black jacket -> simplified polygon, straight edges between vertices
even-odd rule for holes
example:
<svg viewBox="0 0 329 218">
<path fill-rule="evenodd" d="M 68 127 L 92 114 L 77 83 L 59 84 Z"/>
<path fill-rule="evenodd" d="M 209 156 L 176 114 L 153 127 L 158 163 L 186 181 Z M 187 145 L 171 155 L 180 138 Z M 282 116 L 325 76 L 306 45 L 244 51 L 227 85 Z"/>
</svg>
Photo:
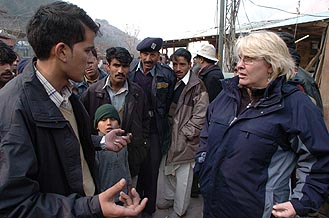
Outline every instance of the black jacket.
<svg viewBox="0 0 329 218">
<path fill-rule="evenodd" d="M 204 83 L 207 89 L 209 97 L 209 102 L 212 102 L 220 92 L 222 90 L 221 79 L 224 79 L 224 77 L 220 69 L 217 65 L 210 65 L 200 70 L 202 71 L 199 72 L 199 77 Z"/>
<path fill-rule="evenodd" d="M 84 197 L 81 162 L 80 157 L 80 145 L 69 123 L 63 116 L 60 111 L 50 99 L 43 86 L 36 76 L 31 60 L 22 74 L 9 82 L 0 92 L 0 112 L 1 116 L 0 131 L 0 214 L 9 217 L 79 217 L 102 217 L 98 196 Z M 70 99 L 77 122 L 81 145 L 92 176 L 95 178 L 94 171 L 94 149 L 90 131 L 88 114 L 76 96 L 72 95 Z"/>
<path fill-rule="evenodd" d="M 136 176 L 139 172 L 141 163 L 143 162 L 147 154 L 148 148 L 149 122 L 148 109 L 148 105 L 146 97 L 142 88 L 135 83 L 128 81 L 128 93 L 125 99 L 124 112 L 121 127 L 123 129 L 127 132 L 132 133 L 133 136 L 132 141 L 128 146 L 128 156 L 129 166 L 131 177 Z M 93 125 L 94 117 L 96 111 L 99 106 L 106 104 L 111 103 L 110 97 L 107 91 L 103 88 L 106 82 L 107 76 L 101 80 L 93 84 L 82 94 L 81 99 L 84 105 L 90 116 L 91 125 Z M 97 130 L 93 127 L 93 133 L 97 135 Z"/>
<path fill-rule="evenodd" d="M 157 62 L 155 66 L 155 76 L 153 77 L 151 94 L 152 92 L 152 102 L 148 103 L 154 108 L 154 116 L 156 121 L 157 131 L 159 135 L 161 148 L 162 153 L 165 154 L 169 147 L 171 139 L 170 125 L 169 123 L 168 114 L 172 99 L 174 88 L 176 82 L 176 78 L 174 73 L 168 65 Z M 138 61 L 133 64 L 131 64 L 130 73 L 128 78 L 130 81 L 134 81 L 138 65 Z"/>
<path fill-rule="evenodd" d="M 315 81 L 306 70 L 300 67 L 299 66 L 298 71 L 294 77 L 289 82 L 292 84 L 296 85 L 300 85 L 302 86 L 304 90 L 303 90 L 307 95 L 313 99 L 323 115 L 323 105 L 321 96 L 320 91 L 316 82 Z"/>
</svg>

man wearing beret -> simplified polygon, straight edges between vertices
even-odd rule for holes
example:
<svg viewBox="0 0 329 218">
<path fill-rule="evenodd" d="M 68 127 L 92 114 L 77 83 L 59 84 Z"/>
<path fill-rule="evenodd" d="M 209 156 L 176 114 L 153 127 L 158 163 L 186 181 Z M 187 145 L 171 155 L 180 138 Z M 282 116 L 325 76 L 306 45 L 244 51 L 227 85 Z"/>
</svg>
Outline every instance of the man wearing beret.
<svg viewBox="0 0 329 218">
<path fill-rule="evenodd" d="M 152 217 L 152 215 L 155 211 L 157 188 L 157 182 L 161 157 L 166 153 L 169 146 L 171 133 L 168 117 L 169 108 L 171 104 L 176 78 L 174 73 L 168 65 L 159 62 L 160 52 L 163 42 L 162 38 L 155 38 L 147 37 L 138 44 L 136 49 L 140 52 L 140 60 L 136 63 L 131 65 L 129 77 L 130 80 L 137 83 L 143 88 L 149 103 L 149 114 L 151 118 L 149 143 L 150 147 L 149 151 L 141 169 L 138 180 L 137 187 L 138 192 L 143 196 L 148 197 L 149 200 L 142 214 L 142 218 Z"/>
</svg>

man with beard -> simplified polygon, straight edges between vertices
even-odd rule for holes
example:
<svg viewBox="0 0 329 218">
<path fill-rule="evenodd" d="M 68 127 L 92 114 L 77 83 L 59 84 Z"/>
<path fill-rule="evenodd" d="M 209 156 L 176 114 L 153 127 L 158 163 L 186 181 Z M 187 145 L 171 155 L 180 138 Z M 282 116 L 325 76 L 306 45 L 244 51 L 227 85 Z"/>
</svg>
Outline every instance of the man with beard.
<svg viewBox="0 0 329 218">
<path fill-rule="evenodd" d="M 113 47 L 106 50 L 106 58 L 108 62 L 108 71 L 109 75 L 101 80 L 93 84 L 82 94 L 81 99 L 90 116 L 90 121 L 93 125 L 94 116 L 97 109 L 100 105 L 111 103 L 119 113 L 121 121 L 121 128 L 127 133 L 132 133 L 133 137 L 131 142 L 128 146 L 128 156 L 129 168 L 132 180 L 132 186 L 136 188 L 137 176 L 140 170 L 141 164 L 144 160 L 147 154 L 148 146 L 149 125 L 148 106 L 146 97 L 142 88 L 136 84 L 127 80 L 130 64 L 133 58 L 126 48 L 118 47 Z M 94 134 L 96 134 L 97 130 L 93 129 Z"/>
<path fill-rule="evenodd" d="M 143 212 L 142 217 L 144 218 L 151 217 L 155 210 L 157 191 L 157 183 L 160 163 L 162 155 L 166 154 L 170 143 L 171 137 L 168 115 L 169 110 L 172 100 L 176 78 L 174 73 L 171 68 L 167 65 L 159 62 L 160 52 L 163 42 L 162 38 L 153 38 L 147 37 L 137 45 L 137 49 L 140 53 L 140 60 L 134 65 L 131 66 L 131 72 L 129 76 L 130 81 L 134 81 L 143 88 L 149 103 L 149 114 L 151 118 L 150 127 L 150 135 L 149 140 L 150 148 L 146 159 L 141 169 L 141 172 L 138 179 L 137 189 L 142 196 L 147 196 L 149 200 L 147 205 Z"/>
<path fill-rule="evenodd" d="M 12 79 L 13 79 L 14 75 L 11 70 L 13 62 L 16 60 L 16 55 L 14 51 L 7 45 L 4 42 L 0 41 L 0 89 L 5 86 L 6 83 Z"/>
<path fill-rule="evenodd" d="M 78 94 L 79 98 L 85 90 L 92 84 L 102 79 L 107 76 L 107 73 L 106 73 L 99 68 L 98 69 L 98 65 L 97 52 L 95 48 L 91 51 L 93 55 L 89 57 L 87 63 L 87 67 L 85 70 L 84 80 L 82 82 L 78 83 L 75 84 L 78 90 L 77 96 Z"/>
<path fill-rule="evenodd" d="M 214 46 L 210 44 L 205 44 L 207 45 L 202 46 L 200 50 L 197 53 L 196 59 L 196 63 L 198 63 L 201 69 L 199 70 L 198 74 L 199 78 L 203 81 L 207 89 L 209 97 L 209 102 L 212 102 L 216 97 L 222 89 L 222 86 L 220 80 L 225 78 L 224 77 L 220 69 L 215 63 L 219 61 L 216 57 L 216 50 Z"/>
<path fill-rule="evenodd" d="M 198 69 L 197 73 L 199 78 L 203 81 L 207 89 L 208 94 L 209 98 L 209 104 L 213 101 L 220 92 L 222 90 L 221 79 L 225 79 L 220 69 L 215 63 L 219 61 L 216 57 L 216 50 L 214 46 L 210 44 L 206 44 L 201 47 L 197 54 L 195 58 L 195 65 L 193 66 L 194 70 Z M 191 195 L 191 197 L 197 198 L 200 192 L 198 185 L 198 180 L 197 175 L 194 175 L 193 180 Z"/>
</svg>

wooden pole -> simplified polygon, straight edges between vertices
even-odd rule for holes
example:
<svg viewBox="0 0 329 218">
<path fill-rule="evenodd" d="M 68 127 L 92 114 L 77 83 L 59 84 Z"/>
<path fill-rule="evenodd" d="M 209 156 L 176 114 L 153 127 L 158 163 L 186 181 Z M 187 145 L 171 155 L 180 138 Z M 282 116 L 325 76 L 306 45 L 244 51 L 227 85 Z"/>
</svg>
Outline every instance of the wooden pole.
<svg viewBox="0 0 329 218">
<path fill-rule="evenodd" d="M 329 28 L 327 27 L 326 39 L 325 40 L 322 59 L 322 66 L 320 86 L 320 91 L 323 103 L 324 113 L 324 117 L 328 130 L 329 128 Z"/>
</svg>

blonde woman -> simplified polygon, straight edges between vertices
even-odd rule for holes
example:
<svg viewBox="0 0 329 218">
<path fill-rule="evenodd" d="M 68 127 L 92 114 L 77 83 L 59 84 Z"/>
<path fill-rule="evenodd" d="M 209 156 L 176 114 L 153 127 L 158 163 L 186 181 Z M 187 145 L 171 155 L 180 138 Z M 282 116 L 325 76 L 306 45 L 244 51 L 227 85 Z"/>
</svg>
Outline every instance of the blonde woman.
<svg viewBox="0 0 329 218">
<path fill-rule="evenodd" d="M 279 36 L 271 32 L 260 31 L 251 33 L 239 39 L 236 46 L 239 59 L 237 64 L 238 76 L 223 81 L 223 90 L 208 108 L 206 122 L 200 137 L 200 148 L 197 154 L 195 172 L 199 174 L 201 192 L 204 198 L 204 217 L 237 218 L 259 218 L 280 217 L 285 218 L 298 216 L 305 216 L 309 213 L 316 212 L 324 200 L 328 188 L 329 174 L 329 135 L 320 112 L 307 96 L 292 85 L 287 84 L 287 80 L 293 76 L 294 63 L 284 42 Z M 289 184 L 290 175 L 296 166 L 299 180 L 291 195 Z"/>
</svg>

